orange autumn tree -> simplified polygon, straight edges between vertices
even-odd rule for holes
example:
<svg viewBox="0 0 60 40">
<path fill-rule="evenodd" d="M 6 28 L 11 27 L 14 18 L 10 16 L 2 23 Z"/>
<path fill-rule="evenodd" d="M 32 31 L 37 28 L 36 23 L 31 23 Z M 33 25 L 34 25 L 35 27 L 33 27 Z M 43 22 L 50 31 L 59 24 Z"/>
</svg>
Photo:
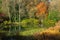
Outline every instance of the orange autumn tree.
<svg viewBox="0 0 60 40">
<path fill-rule="evenodd" d="M 37 10 L 36 15 L 37 17 L 46 16 L 48 15 L 47 9 L 48 11 L 47 4 L 46 6 L 45 2 L 40 2 L 40 3 L 36 5 Z"/>
<path fill-rule="evenodd" d="M 35 15 L 39 20 L 39 24 L 42 24 L 43 19 L 47 18 L 48 14 L 48 7 L 46 3 L 41 1 L 40 3 L 36 5 L 36 7 L 37 11 Z"/>
</svg>

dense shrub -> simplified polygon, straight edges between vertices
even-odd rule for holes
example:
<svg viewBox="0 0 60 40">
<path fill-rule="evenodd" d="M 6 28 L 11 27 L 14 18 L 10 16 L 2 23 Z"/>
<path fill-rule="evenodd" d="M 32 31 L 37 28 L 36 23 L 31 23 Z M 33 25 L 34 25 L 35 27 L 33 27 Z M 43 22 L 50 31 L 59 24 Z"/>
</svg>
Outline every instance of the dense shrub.
<svg viewBox="0 0 60 40">
<path fill-rule="evenodd" d="M 49 11 L 48 17 L 47 18 L 43 20 L 42 24 L 45 28 L 46 27 L 54 26 L 56 22 L 60 20 L 60 13 L 59 15 L 60 12 L 56 11 Z M 39 20 L 38 19 L 30 18 L 31 19 L 26 19 L 22 20 L 21 24 L 23 28 L 24 27 L 33 27 L 33 26 L 37 27 L 39 24 Z M 38 25 L 37 26 L 37 24 L 38 24 Z"/>
<path fill-rule="evenodd" d="M 48 19 L 45 19 L 43 22 L 43 26 L 47 28 L 55 25 L 56 21 Z"/>
<path fill-rule="evenodd" d="M 38 27 L 38 20 L 33 18 L 29 18 L 31 19 L 26 19 L 21 21 L 21 26 L 24 27 Z"/>
<path fill-rule="evenodd" d="M 56 11 L 51 10 L 53 11 L 49 11 L 48 19 L 50 19 L 56 21 L 60 20 L 60 12 Z"/>
<path fill-rule="evenodd" d="M 43 20 L 43 25 L 46 27 L 54 26 L 56 22 L 60 20 L 60 15 L 59 17 L 60 13 L 60 12 L 56 11 L 49 11 L 48 17 L 47 18 Z"/>
</svg>

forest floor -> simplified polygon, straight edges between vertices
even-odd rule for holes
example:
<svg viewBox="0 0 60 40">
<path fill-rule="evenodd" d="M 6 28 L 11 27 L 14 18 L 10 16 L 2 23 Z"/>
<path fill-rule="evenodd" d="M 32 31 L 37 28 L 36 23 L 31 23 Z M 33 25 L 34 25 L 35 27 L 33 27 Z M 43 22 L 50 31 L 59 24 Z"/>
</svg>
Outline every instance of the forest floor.
<svg viewBox="0 0 60 40">
<path fill-rule="evenodd" d="M 60 40 L 60 21 L 58 21 L 55 25 L 54 27 L 50 27 L 47 29 L 40 28 L 36 28 L 31 30 L 27 30 L 20 33 L 23 35 L 18 36 L 14 36 L 4 37 L 3 35 L 2 40 Z M 42 34 L 41 35 L 41 33 L 42 33 Z"/>
<path fill-rule="evenodd" d="M 20 34 L 24 36 L 34 35 L 33 34 L 35 33 L 45 31 L 51 30 L 55 30 L 56 28 L 56 32 L 58 30 L 60 30 L 60 21 L 57 22 L 57 24 L 56 22 L 54 27 L 49 27 L 48 29 L 46 28 L 36 28 L 32 29 L 34 28 L 28 30 L 28 29 L 24 31 L 21 31 Z"/>
<path fill-rule="evenodd" d="M 41 32 L 35 34 L 34 37 L 38 40 L 60 40 L 60 21 L 58 21 L 55 25 L 54 27 L 49 27 L 48 29 L 44 30 Z"/>
</svg>

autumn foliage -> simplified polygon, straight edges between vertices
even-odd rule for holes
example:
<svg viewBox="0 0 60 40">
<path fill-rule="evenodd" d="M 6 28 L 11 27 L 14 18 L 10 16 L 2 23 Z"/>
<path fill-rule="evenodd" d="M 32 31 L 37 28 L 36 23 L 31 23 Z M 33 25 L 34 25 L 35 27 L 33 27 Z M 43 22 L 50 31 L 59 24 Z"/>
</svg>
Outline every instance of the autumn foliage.
<svg viewBox="0 0 60 40">
<path fill-rule="evenodd" d="M 37 40 L 60 40 L 60 28 L 59 24 L 60 22 L 57 24 L 55 25 L 57 26 L 51 27 L 41 32 L 38 32 L 34 34 L 34 36 L 36 39 Z"/>
<path fill-rule="evenodd" d="M 44 15 L 45 17 L 47 14 L 47 4 L 46 6 L 45 2 L 40 2 L 40 3 L 36 5 L 37 10 L 36 15 L 37 16 L 39 17 Z"/>
</svg>

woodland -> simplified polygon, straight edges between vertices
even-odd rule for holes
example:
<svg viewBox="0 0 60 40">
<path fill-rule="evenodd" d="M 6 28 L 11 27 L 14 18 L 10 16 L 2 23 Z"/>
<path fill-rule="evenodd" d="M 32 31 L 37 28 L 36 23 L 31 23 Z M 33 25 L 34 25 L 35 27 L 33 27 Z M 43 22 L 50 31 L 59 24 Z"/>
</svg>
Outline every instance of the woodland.
<svg viewBox="0 0 60 40">
<path fill-rule="evenodd" d="M 60 0 L 0 0 L 0 40 L 60 40 Z"/>
</svg>

